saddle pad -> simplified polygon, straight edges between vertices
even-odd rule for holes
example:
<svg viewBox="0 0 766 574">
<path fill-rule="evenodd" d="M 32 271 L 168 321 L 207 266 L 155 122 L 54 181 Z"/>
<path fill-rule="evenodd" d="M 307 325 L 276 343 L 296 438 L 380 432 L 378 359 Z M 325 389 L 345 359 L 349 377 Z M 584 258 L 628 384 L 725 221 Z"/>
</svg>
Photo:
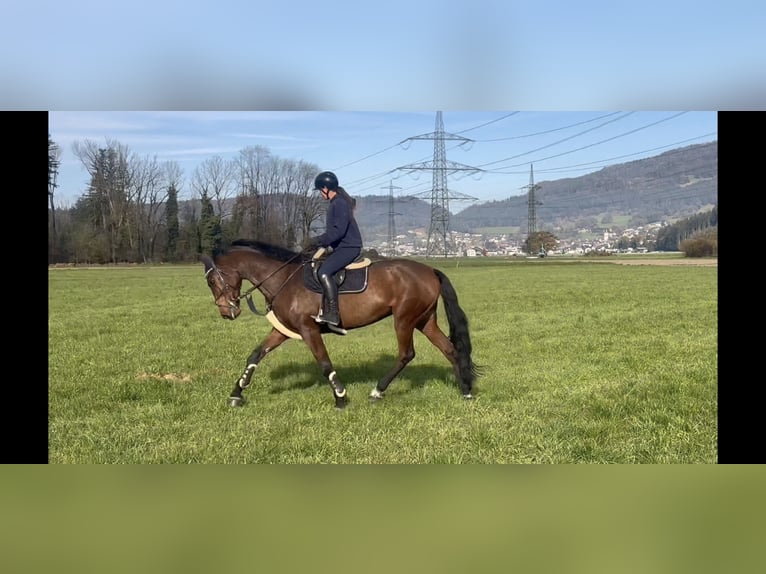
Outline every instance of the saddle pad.
<svg viewBox="0 0 766 574">
<path fill-rule="evenodd" d="M 283 334 L 288 337 L 294 339 L 302 339 L 301 335 L 289 329 L 281 323 L 272 310 L 270 310 L 266 315 L 267 320 L 271 323 L 271 325 Z"/>
<path fill-rule="evenodd" d="M 363 291 L 367 288 L 368 266 L 361 269 L 345 269 L 340 271 L 336 276 L 345 273 L 345 278 L 338 288 L 338 293 L 358 293 Z M 317 293 L 323 293 L 323 289 L 314 276 L 312 267 L 309 264 L 304 267 L 304 284 L 310 290 Z"/>
</svg>

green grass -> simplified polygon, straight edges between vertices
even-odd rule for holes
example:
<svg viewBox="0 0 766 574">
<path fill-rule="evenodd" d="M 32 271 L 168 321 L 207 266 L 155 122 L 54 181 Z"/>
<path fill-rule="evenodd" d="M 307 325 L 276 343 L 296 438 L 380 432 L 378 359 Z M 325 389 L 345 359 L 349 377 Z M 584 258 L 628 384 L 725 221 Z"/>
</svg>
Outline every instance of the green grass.
<svg viewBox="0 0 766 574">
<path fill-rule="evenodd" d="M 233 322 L 221 320 L 199 266 L 49 270 L 49 462 L 56 463 L 713 463 L 717 462 L 717 267 L 627 266 L 584 261 L 513 261 L 480 259 L 433 262 L 451 277 L 470 321 L 475 361 L 484 367 L 474 402 L 463 401 L 446 360 L 419 332 L 415 336 L 416 359 L 392 382 L 382 402 L 371 403 L 367 397 L 377 379 L 393 365 L 397 347 L 391 319 L 325 341 L 337 372 L 348 389 L 351 403 L 343 412 L 334 409 L 331 389 L 302 341 L 289 341 L 264 359 L 245 393 L 245 407 L 229 408 L 225 402 L 249 355 L 271 328 L 265 319 L 243 308 L 242 316 Z M 449 329 L 440 307 L 440 325 Z"/>
</svg>

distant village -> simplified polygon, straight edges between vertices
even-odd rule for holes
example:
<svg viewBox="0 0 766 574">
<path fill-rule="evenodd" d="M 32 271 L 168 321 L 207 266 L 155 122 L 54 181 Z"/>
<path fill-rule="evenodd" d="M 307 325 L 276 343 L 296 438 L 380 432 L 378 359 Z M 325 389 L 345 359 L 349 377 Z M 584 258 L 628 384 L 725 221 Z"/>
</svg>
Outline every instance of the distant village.
<svg viewBox="0 0 766 574">
<path fill-rule="evenodd" d="M 527 254 L 522 249 L 526 234 L 520 238 L 517 233 L 513 236 L 502 234 L 496 235 L 450 232 L 449 243 L 453 248 L 450 256 L 478 257 L 485 256 L 573 255 L 627 253 L 645 253 L 653 250 L 658 231 L 663 227 L 664 223 L 652 223 L 644 226 L 626 229 L 618 234 L 608 230 L 596 232 L 591 229 L 581 229 L 576 232 L 580 237 L 560 239 L 555 249 L 543 253 Z M 391 243 L 387 240 L 373 239 L 366 245 L 382 254 L 393 256 L 426 256 L 428 241 L 428 229 L 415 229 L 396 236 L 395 241 Z"/>
</svg>

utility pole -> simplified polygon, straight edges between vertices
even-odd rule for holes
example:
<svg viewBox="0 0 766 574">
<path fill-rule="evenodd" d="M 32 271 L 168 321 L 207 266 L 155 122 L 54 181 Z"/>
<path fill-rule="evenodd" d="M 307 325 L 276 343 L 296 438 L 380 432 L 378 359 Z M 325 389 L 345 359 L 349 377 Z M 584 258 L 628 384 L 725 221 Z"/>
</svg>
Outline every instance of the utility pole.
<svg viewBox="0 0 766 574">
<path fill-rule="evenodd" d="M 421 171 L 427 170 L 432 172 L 432 188 L 430 192 L 431 208 L 431 217 L 427 242 L 427 256 L 440 255 L 447 257 L 452 249 L 451 242 L 449 238 L 449 200 L 476 200 L 476 198 L 468 195 L 449 191 L 447 187 L 447 176 L 457 172 L 470 173 L 482 172 L 481 169 L 446 160 L 445 140 L 459 141 L 461 146 L 474 141 L 464 137 L 444 132 L 442 112 L 437 111 L 435 128 L 434 132 L 408 138 L 404 140 L 434 140 L 434 152 L 433 161 L 403 166 L 396 169 L 408 172 Z M 410 197 L 418 197 L 429 193 L 424 191 L 423 194 L 416 194 Z"/>
</svg>

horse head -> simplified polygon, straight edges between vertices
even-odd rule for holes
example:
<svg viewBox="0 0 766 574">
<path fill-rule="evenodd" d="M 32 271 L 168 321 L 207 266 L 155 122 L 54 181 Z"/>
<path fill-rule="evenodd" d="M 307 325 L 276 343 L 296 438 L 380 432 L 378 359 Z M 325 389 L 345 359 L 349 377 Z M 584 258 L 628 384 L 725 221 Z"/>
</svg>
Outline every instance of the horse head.
<svg viewBox="0 0 766 574">
<path fill-rule="evenodd" d="M 222 318 L 232 320 L 236 319 L 241 313 L 239 302 L 242 279 L 239 273 L 235 270 L 228 268 L 219 267 L 212 258 L 203 254 L 200 258 L 204 265 L 207 283 L 213 295 L 215 304 L 218 306 Z"/>
</svg>

